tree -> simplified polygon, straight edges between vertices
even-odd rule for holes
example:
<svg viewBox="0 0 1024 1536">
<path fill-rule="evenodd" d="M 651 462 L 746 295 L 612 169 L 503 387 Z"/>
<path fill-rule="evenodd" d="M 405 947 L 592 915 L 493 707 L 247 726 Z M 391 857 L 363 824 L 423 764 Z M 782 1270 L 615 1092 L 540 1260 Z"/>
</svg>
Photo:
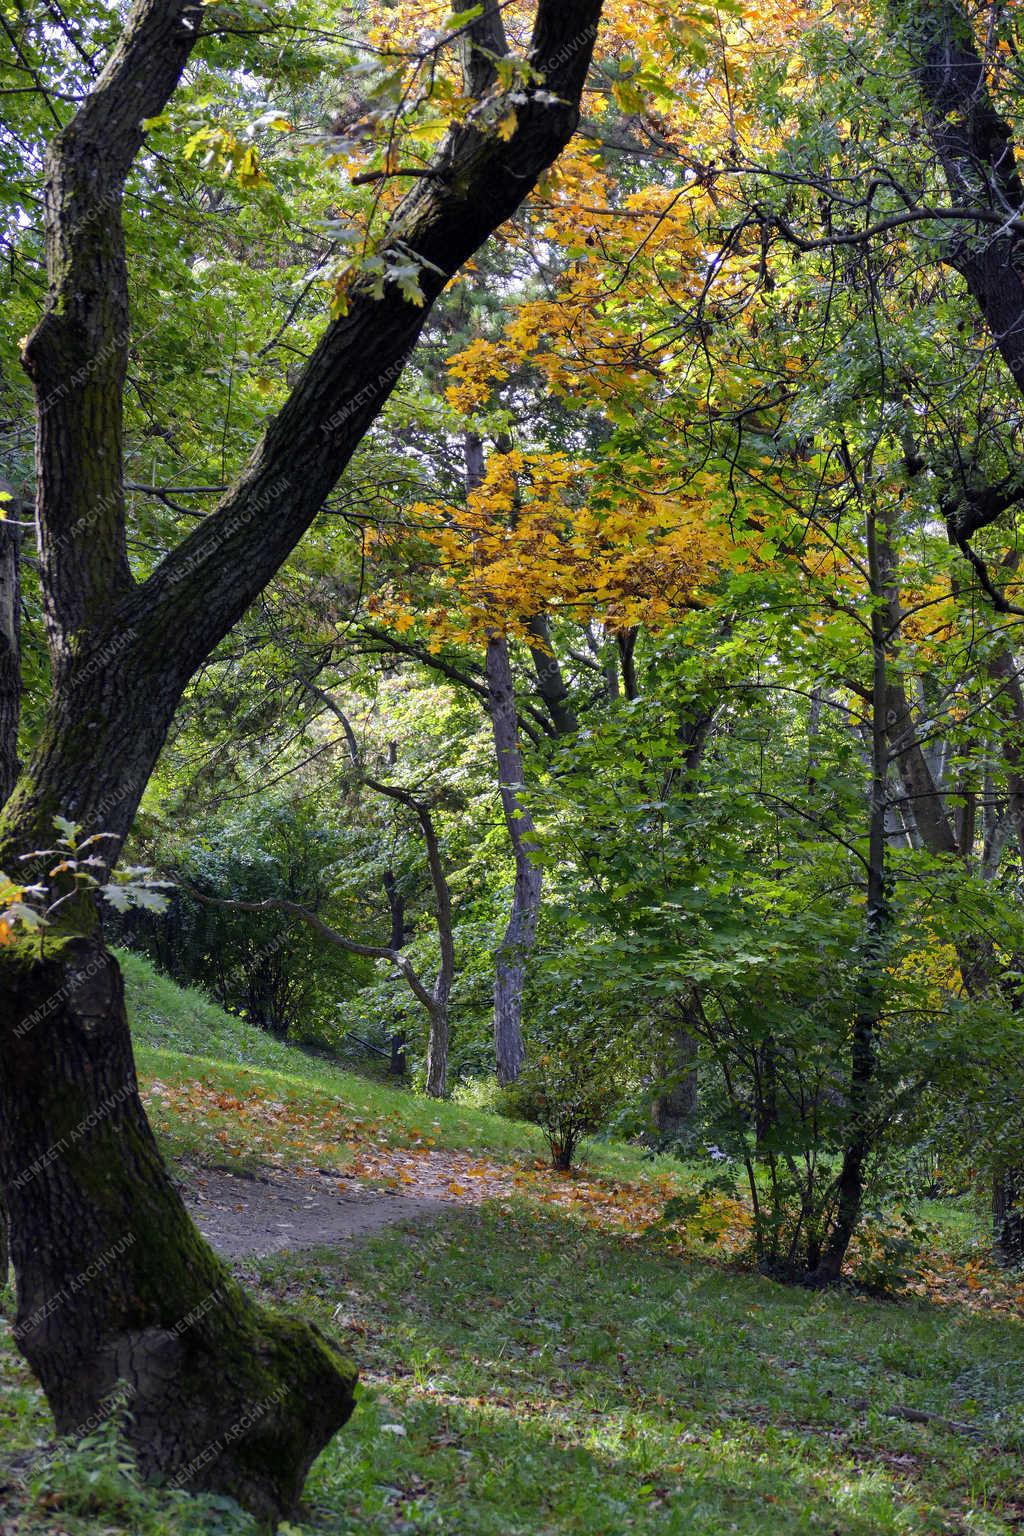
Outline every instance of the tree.
<svg viewBox="0 0 1024 1536">
<path fill-rule="evenodd" d="M 449 1008 L 455 975 L 455 955 L 451 894 L 430 805 L 409 790 L 366 774 L 358 744 L 350 723 L 335 699 L 322 689 L 312 689 L 342 725 L 352 762 L 363 786 L 412 812 L 419 824 L 426 854 L 434 900 L 434 912 L 438 938 L 439 964 L 433 984 L 428 986 L 407 958 L 401 954 L 402 942 L 389 944 L 374 951 L 378 957 L 392 960 L 416 999 L 425 1008 L 429 1021 L 426 1076 L 426 1090 L 431 1097 L 444 1098 L 447 1091 L 450 1026 Z M 354 946 L 333 931 L 328 936 L 322 923 L 318 930 L 341 947 L 356 953 L 370 953 L 366 946 Z M 391 921 L 395 928 L 394 907 Z"/>
<path fill-rule="evenodd" d="M 515 208 L 572 135 L 601 13 L 600 0 L 538 1 L 527 62 L 518 70 L 506 50 L 497 5 L 489 3 L 468 32 L 473 111 L 447 131 L 430 163 L 390 217 L 382 246 L 395 279 L 356 270 L 343 301 L 240 474 L 211 513 L 140 583 L 133 578 L 126 549 L 121 397 L 132 335 L 121 199 L 147 127 L 171 98 L 211 14 L 192 0 L 135 0 L 102 73 L 48 147 L 45 213 L 49 294 L 23 354 L 37 404 L 37 523 L 52 689 L 37 745 L 0 817 L 0 867 L 16 875 L 33 849 L 50 845 L 55 815 L 66 816 L 91 836 L 103 835 L 102 866 L 112 867 L 189 678 L 257 596 L 304 534 L 399 377 L 434 301 L 461 264 Z M 139 1100 L 118 967 L 104 947 L 95 901 L 60 870 L 50 876 L 52 895 L 68 897 L 40 946 L 22 942 L 4 952 L 0 1093 L 0 1178 L 7 1195 L 20 1320 L 60 1293 L 68 1302 L 19 1339 L 63 1432 L 75 1432 L 125 1379 L 133 1395 L 129 1434 L 145 1468 L 232 1492 L 256 1512 L 276 1517 L 292 1508 L 311 1459 L 352 1410 L 354 1369 L 309 1327 L 260 1313 L 197 1236 L 161 1161 Z M 518 86 L 496 132 L 490 110 L 503 101 L 499 66 L 505 57 Z M 92 1285 L 72 1290 L 74 1276 L 121 1242 L 120 1252 Z"/>
</svg>

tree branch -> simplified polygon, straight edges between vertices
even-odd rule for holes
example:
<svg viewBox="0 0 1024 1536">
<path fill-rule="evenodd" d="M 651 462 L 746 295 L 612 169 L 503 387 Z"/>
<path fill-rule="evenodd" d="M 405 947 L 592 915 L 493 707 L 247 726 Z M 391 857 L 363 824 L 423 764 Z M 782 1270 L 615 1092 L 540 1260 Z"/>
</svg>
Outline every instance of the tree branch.
<svg viewBox="0 0 1024 1536">
<path fill-rule="evenodd" d="M 388 960 L 396 967 L 419 1002 L 432 1014 L 435 1006 L 434 998 L 406 957 L 388 946 L 364 944 L 349 938 L 301 905 L 283 898 L 272 898 L 256 901 L 212 897 L 201 892 L 185 882 L 177 880 L 178 888 L 200 903 L 234 910 L 254 912 L 284 912 L 302 921 L 322 938 L 334 946 L 354 955 Z"/>
<path fill-rule="evenodd" d="M 121 207 L 126 178 L 144 139 L 143 120 L 159 114 L 174 91 L 198 36 L 203 9 L 198 0 L 135 0 L 118 44 L 78 113 L 54 138 L 47 151 L 44 212 L 49 289 L 44 314 L 25 344 L 23 361 L 35 388 L 37 421 L 38 513 L 44 602 L 51 653 L 58 679 L 69 660 L 75 633 L 108 616 L 112 603 L 132 587 L 126 552 L 122 448 L 122 399 L 130 335 L 127 270 Z"/>
<path fill-rule="evenodd" d="M 499 224 L 512 214 L 573 133 L 602 8 L 601 0 L 539 0 L 529 57 L 543 84 L 528 83 L 517 94 L 515 131 L 506 142 L 490 128 L 482 105 L 450 130 L 431 163 L 432 176 L 418 180 L 391 218 L 381 250 L 385 257 L 417 265 L 424 302 L 418 306 L 390 282 L 379 299 L 368 281 L 356 281 L 349 295 L 348 313 L 331 322 L 304 368 L 287 402 L 269 426 L 244 471 L 213 513 L 167 556 L 139 594 L 150 612 L 145 624 L 150 634 L 173 632 L 181 638 L 174 660 L 183 682 L 266 584 L 311 523 L 398 380 L 434 301 L 452 276 Z"/>
</svg>

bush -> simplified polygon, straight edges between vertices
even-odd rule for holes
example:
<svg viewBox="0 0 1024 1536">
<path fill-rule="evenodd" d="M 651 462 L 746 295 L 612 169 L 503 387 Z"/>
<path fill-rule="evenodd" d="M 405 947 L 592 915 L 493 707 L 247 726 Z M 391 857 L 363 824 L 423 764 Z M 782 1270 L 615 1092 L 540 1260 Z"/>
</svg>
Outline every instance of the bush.
<svg viewBox="0 0 1024 1536">
<path fill-rule="evenodd" d="M 516 1083 L 505 1089 L 504 1098 L 507 1113 L 538 1125 L 544 1130 L 550 1149 L 553 1167 L 561 1171 L 570 1171 L 582 1139 L 602 1127 L 616 1108 L 619 1098 L 616 1076 L 610 1060 L 595 1050 L 578 1055 L 567 1042 L 547 1049 L 525 1067 Z"/>
</svg>

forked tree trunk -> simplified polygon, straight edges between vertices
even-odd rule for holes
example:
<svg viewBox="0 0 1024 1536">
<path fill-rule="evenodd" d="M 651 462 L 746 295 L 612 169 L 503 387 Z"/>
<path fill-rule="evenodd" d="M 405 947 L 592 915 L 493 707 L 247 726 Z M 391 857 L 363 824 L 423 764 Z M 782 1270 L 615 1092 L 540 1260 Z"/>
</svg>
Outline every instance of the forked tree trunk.
<svg viewBox="0 0 1024 1536">
<path fill-rule="evenodd" d="M 420 265 L 423 302 L 415 304 L 393 283 L 353 282 L 347 314 L 330 321 L 281 408 L 216 508 L 139 584 L 128 562 L 123 474 L 123 393 L 131 335 L 128 274 L 121 210 L 126 179 L 142 146 L 146 121 L 161 114 L 177 86 L 207 14 L 198 0 L 132 0 L 117 45 L 48 151 L 44 210 L 49 286 L 44 310 L 22 353 L 36 396 L 37 517 L 41 582 L 53 683 L 47 714 L 30 762 L 0 816 L 0 869 L 17 876 L 34 850 L 52 844 L 54 816 L 72 818 L 87 834 L 108 833 L 103 862 L 113 865 L 189 679 L 267 584 L 310 526 L 401 374 L 434 300 L 464 261 L 516 207 L 573 134 L 601 11 L 600 0 L 538 0 L 530 49 L 532 80 L 517 93 L 516 128 L 510 139 L 482 130 L 479 117 L 455 124 L 437 148 L 432 168 L 394 211 L 383 245 Z M 249 1301 L 194 1229 L 156 1150 L 136 1087 L 120 974 L 102 943 L 90 899 L 66 901 L 39 958 L 26 942 L 0 949 L 0 1183 L 6 1187 L 17 1281 L 19 1344 L 39 1375 L 60 1429 L 74 1433 L 94 1421 L 122 1377 L 130 1393 L 128 1431 L 144 1466 L 192 1486 L 222 1489 L 271 1519 L 291 1511 L 311 1459 L 352 1411 L 354 1368 L 308 1326 L 265 1314 Z M 483 55 L 482 79 L 494 80 L 497 66 Z M 484 0 L 491 24 L 501 15 L 493 0 Z"/>
</svg>

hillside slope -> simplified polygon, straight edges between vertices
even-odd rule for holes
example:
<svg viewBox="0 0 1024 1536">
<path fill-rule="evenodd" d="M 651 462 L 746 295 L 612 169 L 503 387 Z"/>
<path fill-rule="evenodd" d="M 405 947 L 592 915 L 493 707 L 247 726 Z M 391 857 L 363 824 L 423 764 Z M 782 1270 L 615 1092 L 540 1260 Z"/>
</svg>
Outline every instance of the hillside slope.
<svg viewBox="0 0 1024 1536">
<path fill-rule="evenodd" d="M 706 1260 L 646 1226 L 665 1177 L 628 1149 L 602 1148 L 589 1174 L 566 1180 L 536 1166 L 539 1145 L 528 1129 L 458 1105 L 439 1105 L 332 1068 L 262 1036 L 129 957 L 126 972 L 144 1087 L 167 1150 L 187 1172 L 208 1164 L 269 1167 L 292 1179 L 314 1178 L 324 1163 L 375 1188 L 437 1157 L 462 1157 L 481 1171 L 471 1195 L 435 1212 L 429 1224 L 399 1224 L 365 1242 L 244 1261 L 243 1274 L 265 1299 L 301 1313 L 342 1338 L 363 1369 L 361 1407 L 310 1475 L 307 1516 L 288 1530 L 306 1536 L 577 1536 L 827 1535 L 902 1536 L 947 1532 L 1010 1536 L 1024 1523 L 1019 1457 L 1024 1443 L 1024 1329 L 1019 1316 L 986 1311 L 982 1302 L 878 1301 L 855 1295 L 810 1295 L 737 1270 L 718 1249 Z M 141 1488 L 108 1423 L 76 1451 L 53 1447 L 46 1406 L 0 1323 L 0 1528 L 4 1533 L 136 1536 L 254 1536 L 253 1524 L 228 1503 Z"/>
</svg>

